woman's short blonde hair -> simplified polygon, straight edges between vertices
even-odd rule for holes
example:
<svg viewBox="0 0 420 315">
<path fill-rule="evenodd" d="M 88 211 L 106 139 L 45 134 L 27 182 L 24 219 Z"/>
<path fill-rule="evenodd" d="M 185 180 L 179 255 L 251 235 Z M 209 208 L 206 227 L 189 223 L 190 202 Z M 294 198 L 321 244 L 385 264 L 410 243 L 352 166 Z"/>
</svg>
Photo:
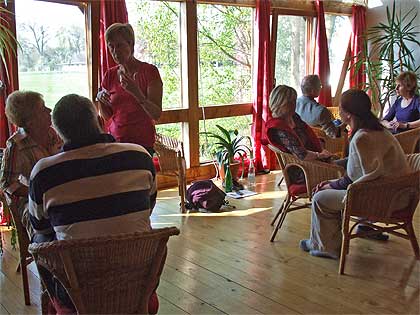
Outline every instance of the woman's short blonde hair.
<svg viewBox="0 0 420 315">
<path fill-rule="evenodd" d="M 283 118 L 291 114 L 295 111 L 295 107 L 297 96 L 296 90 L 291 87 L 284 85 L 280 85 L 273 89 L 270 95 L 269 102 L 269 107 L 271 111 L 274 118 Z"/>
<path fill-rule="evenodd" d="M 5 113 L 9 121 L 19 127 L 26 128 L 29 122 L 32 118 L 34 114 L 35 106 L 39 101 L 43 101 L 43 97 L 41 93 L 30 91 L 15 91 L 9 95 L 6 102 Z"/>
<path fill-rule="evenodd" d="M 135 40 L 135 36 L 134 31 L 131 25 L 127 23 L 126 24 L 120 23 L 114 23 L 108 27 L 105 33 L 105 39 L 107 43 L 112 40 L 118 37 L 121 37 L 133 47 L 134 47 Z"/>
<path fill-rule="evenodd" d="M 408 90 L 410 94 L 410 96 L 413 96 L 415 93 L 417 89 L 417 77 L 415 73 L 411 71 L 407 71 L 399 74 L 396 80 Z"/>
</svg>

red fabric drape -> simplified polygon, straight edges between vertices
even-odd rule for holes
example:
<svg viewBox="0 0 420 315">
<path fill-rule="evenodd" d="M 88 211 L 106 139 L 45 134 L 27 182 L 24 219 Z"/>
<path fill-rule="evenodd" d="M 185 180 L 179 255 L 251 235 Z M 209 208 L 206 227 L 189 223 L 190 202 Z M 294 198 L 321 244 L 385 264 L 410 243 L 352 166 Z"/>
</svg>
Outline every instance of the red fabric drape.
<svg viewBox="0 0 420 315">
<path fill-rule="evenodd" d="M 105 38 L 105 32 L 108 27 L 114 23 L 128 23 L 128 17 L 126 5 L 125 0 L 100 0 L 100 33 L 99 37 L 100 43 L 100 81 L 102 82 L 103 77 L 106 71 L 110 68 L 116 65 L 111 56 L 108 52 L 106 43 Z"/>
<path fill-rule="evenodd" d="M 332 106 L 331 87 L 329 81 L 330 74 L 330 70 L 328 48 L 327 36 L 326 35 L 325 20 L 323 4 L 321 0 L 316 0 L 315 5 L 317 13 L 317 22 L 316 39 L 315 62 L 315 72 L 320 78 L 323 87 L 322 87 L 318 101 L 320 103 L 326 106 Z"/>
<path fill-rule="evenodd" d="M 17 57 L 13 53 L 9 53 L 5 52 L 5 57 L 6 65 L 0 60 L 0 79 L 3 83 L 3 87 L 0 91 L 0 147 L 5 147 L 6 141 L 9 137 L 11 133 L 15 130 L 14 126 L 9 123 L 5 115 L 5 102 L 8 95 L 14 91 L 18 89 L 18 80 L 14 75 L 12 69 L 17 69 Z M 12 14 L 6 14 L 2 11 L 1 15 L 1 19 L 0 23 L 3 25 L 6 25 L 13 34 L 16 35 L 16 29 L 14 21 Z M 1 7 L 2 7 L 10 11 L 12 8 L 13 3 L 9 3 L 9 6 L 5 6 L 2 2 Z"/>
<path fill-rule="evenodd" d="M 365 69 L 364 65 L 356 72 L 354 65 L 360 58 L 364 57 L 360 55 L 363 51 L 364 41 L 364 34 L 366 30 L 366 9 L 364 6 L 360 6 L 352 5 L 352 31 L 350 39 L 351 54 L 350 65 L 350 87 L 364 89 L 366 81 Z"/>
<path fill-rule="evenodd" d="M 254 148 L 255 166 L 258 171 L 267 168 L 271 168 L 271 161 L 275 160 L 270 158 L 270 154 L 268 148 L 262 145 L 262 139 L 266 139 L 265 123 L 271 118 L 268 105 L 269 95 L 272 89 L 272 84 L 270 62 L 270 1 L 262 0 L 257 0 L 256 4 L 255 29 L 256 65 L 253 80 L 253 116 L 252 135 L 254 142 Z"/>
</svg>

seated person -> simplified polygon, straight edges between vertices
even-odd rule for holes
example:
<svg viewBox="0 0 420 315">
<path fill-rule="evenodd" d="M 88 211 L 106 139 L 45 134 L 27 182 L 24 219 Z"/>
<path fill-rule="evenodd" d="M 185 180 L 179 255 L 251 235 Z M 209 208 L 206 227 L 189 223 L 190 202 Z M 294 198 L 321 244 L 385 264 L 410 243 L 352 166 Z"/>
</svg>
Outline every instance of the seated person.
<svg viewBox="0 0 420 315">
<path fill-rule="evenodd" d="M 403 151 L 395 137 L 381 125 L 378 119 L 371 113 L 371 102 L 367 94 L 361 90 L 352 89 L 345 92 L 341 95 L 340 110 L 340 115 L 343 122 L 351 126 L 352 134 L 350 142 L 350 149 L 346 175 L 338 180 L 321 182 L 315 189 L 312 204 L 312 217 L 310 239 L 300 241 L 300 248 L 314 256 L 338 259 L 341 248 L 342 229 L 341 225 L 342 219 L 341 215 L 344 208 L 344 200 L 347 188 L 350 183 L 374 180 L 384 176 L 400 175 L 407 174 L 410 170 Z M 364 226 L 364 230 L 370 227 Z"/>
<path fill-rule="evenodd" d="M 156 198 L 155 171 L 151 157 L 144 147 L 136 144 L 117 143 L 110 134 L 102 134 L 98 122 L 96 109 L 89 99 L 73 94 L 62 97 L 54 108 L 52 117 L 54 126 L 64 142 L 62 153 L 40 160 L 33 168 L 30 179 L 29 192 L 29 209 L 31 222 L 36 232 L 46 237 L 51 234 L 57 240 L 95 237 L 123 233 L 147 231 L 151 229 L 150 217 Z M 56 309 L 75 312 L 74 306 L 63 288 L 51 278 L 48 282 L 50 292 L 54 292 L 53 303 Z M 77 207 L 73 206 L 77 202 Z"/>
<path fill-rule="evenodd" d="M 396 78 L 396 92 L 398 97 L 389 110 L 383 119 L 382 124 L 389 129 L 396 133 L 410 129 L 420 127 L 420 97 L 415 94 L 417 90 L 417 78 L 415 73 L 410 71 L 403 72 Z"/>
<path fill-rule="evenodd" d="M 322 150 L 320 141 L 310 127 L 295 113 L 297 93 L 293 88 L 285 85 L 279 85 L 270 93 L 269 105 L 273 118 L 269 120 L 266 124 L 268 141 L 273 145 L 277 147 L 284 152 L 290 153 L 302 160 L 323 160 L 331 158 L 332 154 L 326 150 Z M 303 183 L 304 179 L 303 172 L 299 169 L 295 169 L 288 174 L 294 183 Z"/>
<path fill-rule="evenodd" d="M 340 137 L 341 133 L 340 127 L 334 124 L 334 118 L 331 112 L 324 106 L 318 103 L 315 98 L 319 96 L 322 85 L 318 75 L 308 75 L 303 78 L 301 84 L 301 88 L 303 95 L 297 99 L 296 108 L 296 112 L 301 118 L 305 122 L 311 126 L 317 127 L 321 127 L 328 137 L 335 138 Z"/>
<path fill-rule="evenodd" d="M 33 237 L 34 233 L 29 221 L 28 204 L 28 187 L 30 174 L 33 167 L 39 159 L 58 153 L 62 145 L 62 141 L 51 127 L 51 122 L 50 109 L 45 106 L 43 96 L 37 92 L 27 91 L 15 91 L 7 97 L 5 112 L 9 121 L 18 127 L 17 131 L 7 140 L 4 152 L 0 176 L 0 187 L 5 192 L 9 202 L 13 200 L 16 204 L 23 225 L 26 229 L 30 239 Z"/>
</svg>

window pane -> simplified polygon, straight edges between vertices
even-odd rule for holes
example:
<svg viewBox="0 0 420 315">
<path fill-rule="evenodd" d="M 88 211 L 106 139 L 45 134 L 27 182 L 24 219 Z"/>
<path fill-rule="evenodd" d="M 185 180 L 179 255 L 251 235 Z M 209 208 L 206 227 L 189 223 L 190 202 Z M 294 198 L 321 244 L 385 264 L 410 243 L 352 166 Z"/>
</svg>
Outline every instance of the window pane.
<svg viewBox="0 0 420 315">
<path fill-rule="evenodd" d="M 156 132 L 179 140 L 182 140 L 181 131 L 181 124 L 183 123 L 170 123 L 166 124 L 156 125 Z"/>
<path fill-rule="evenodd" d="M 334 97 L 340 77 L 343 64 L 349 41 L 351 30 L 351 24 L 349 19 L 347 16 L 325 15 L 325 20 L 328 44 L 329 50 L 330 72 L 330 81 L 332 94 Z M 349 88 L 349 83 L 348 79 L 349 75 L 347 75 L 343 90 L 344 91 Z"/>
<path fill-rule="evenodd" d="M 305 45 L 306 23 L 304 18 L 299 16 L 278 16 L 278 25 L 275 72 L 276 85 L 284 84 L 293 87 L 300 94 L 300 82 L 305 74 Z"/>
<path fill-rule="evenodd" d="M 179 20 L 180 16 L 180 4 L 170 2 L 129 0 L 126 1 L 130 24 L 133 26 L 136 36 L 135 53 L 135 57 L 142 61 L 154 64 L 159 70 L 163 83 L 163 109 L 182 108 L 181 93 L 181 74 L 180 51 L 180 24 Z"/>
<path fill-rule="evenodd" d="M 89 88 L 86 62 L 85 29 L 85 22 L 83 13 L 76 6 L 29 0 L 16 0 L 16 9 L 17 38 L 22 48 L 18 53 L 19 75 L 19 81 L 20 89 L 32 90 L 43 94 L 47 106 L 53 108 L 57 101 L 63 96 L 70 93 L 74 93 L 89 97 Z"/>
<path fill-rule="evenodd" d="M 215 5 L 207 5 L 203 4 L 197 6 L 199 59 L 199 102 L 201 106 L 206 105 L 216 105 L 238 103 L 251 102 L 251 49 L 252 27 L 252 9 L 242 7 Z"/>
<path fill-rule="evenodd" d="M 250 136 L 251 132 L 252 115 L 245 115 L 247 116 L 228 117 L 224 118 L 210 119 L 205 121 L 205 129 L 204 126 L 204 121 L 200 121 L 199 129 L 200 133 L 205 131 L 209 132 L 213 132 L 221 135 L 220 131 L 215 125 L 219 125 L 228 130 L 233 130 L 237 129 L 240 136 Z M 201 163 L 209 161 L 215 159 L 215 150 L 214 145 L 217 141 L 217 139 L 200 134 L 200 161 Z"/>
</svg>

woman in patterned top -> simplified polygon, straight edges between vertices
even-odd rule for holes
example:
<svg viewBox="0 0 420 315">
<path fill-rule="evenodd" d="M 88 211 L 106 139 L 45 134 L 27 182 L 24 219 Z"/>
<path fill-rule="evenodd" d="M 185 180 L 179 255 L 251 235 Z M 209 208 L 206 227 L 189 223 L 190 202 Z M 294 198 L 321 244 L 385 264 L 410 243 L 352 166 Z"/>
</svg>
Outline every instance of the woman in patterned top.
<svg viewBox="0 0 420 315">
<path fill-rule="evenodd" d="M 30 240 L 34 233 L 29 221 L 28 206 L 28 189 L 30 174 L 32 169 L 36 162 L 42 158 L 58 153 L 62 145 L 62 141 L 51 126 L 51 122 L 50 109 L 46 107 L 42 95 L 36 92 L 28 91 L 14 91 L 7 99 L 5 111 L 9 121 L 18 127 L 17 131 L 7 140 L 2 162 L 0 177 L 0 186 L 10 201 L 16 202 L 21 218 L 23 225 L 27 229 Z"/>
<path fill-rule="evenodd" d="M 268 141 L 273 145 L 277 147 L 284 152 L 290 153 L 302 160 L 324 160 L 332 157 L 332 153 L 322 149 L 320 141 L 312 130 L 295 112 L 297 95 L 296 91 L 291 87 L 284 85 L 279 85 L 270 93 L 269 105 L 273 118 L 268 121 L 266 125 Z M 303 183 L 304 179 L 303 172 L 299 169 L 288 173 L 294 183 Z"/>
</svg>

